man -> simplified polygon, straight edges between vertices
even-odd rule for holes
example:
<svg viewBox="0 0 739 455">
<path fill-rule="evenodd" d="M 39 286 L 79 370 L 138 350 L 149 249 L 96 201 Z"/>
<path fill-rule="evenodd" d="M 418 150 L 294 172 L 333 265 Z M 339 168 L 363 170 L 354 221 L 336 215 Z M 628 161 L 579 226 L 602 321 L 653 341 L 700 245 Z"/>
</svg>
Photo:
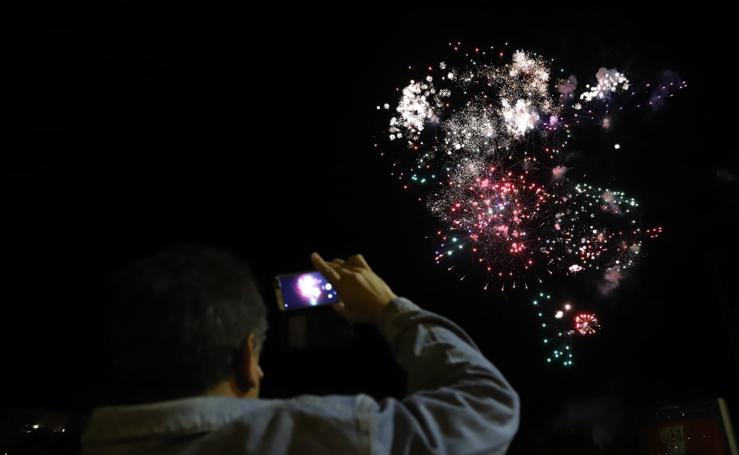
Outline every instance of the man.
<svg viewBox="0 0 739 455">
<path fill-rule="evenodd" d="M 112 313 L 118 377 L 124 386 L 120 392 L 133 404 L 95 409 L 82 438 L 82 454 L 342 454 L 360 453 L 365 454 L 497 454 L 505 452 L 518 427 L 519 397 L 497 369 L 486 360 L 463 330 L 448 320 L 395 295 L 386 283 L 375 274 L 361 255 L 325 262 L 316 252 L 310 256 L 315 267 L 333 283 L 343 301 L 335 310 L 350 321 L 374 324 L 389 343 L 398 363 L 407 370 L 409 393 L 403 400 L 388 398 L 378 402 L 368 396 L 303 396 L 288 400 L 258 399 L 260 378 L 259 354 L 266 328 L 265 309 L 248 270 L 229 255 L 214 250 L 190 247 L 162 253 L 131 267 L 119 280 L 120 289 Z"/>
</svg>

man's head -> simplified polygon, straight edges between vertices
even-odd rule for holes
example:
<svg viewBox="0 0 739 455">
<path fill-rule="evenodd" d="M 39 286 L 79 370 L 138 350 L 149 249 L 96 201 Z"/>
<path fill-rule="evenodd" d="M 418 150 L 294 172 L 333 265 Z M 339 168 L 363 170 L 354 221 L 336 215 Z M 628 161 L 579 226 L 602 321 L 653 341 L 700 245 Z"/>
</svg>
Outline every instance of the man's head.
<svg viewBox="0 0 739 455">
<path fill-rule="evenodd" d="M 110 311 L 116 382 L 123 388 L 122 393 L 129 401 L 156 401 L 212 393 L 254 397 L 258 394 L 261 371 L 258 366 L 258 359 L 267 326 L 264 305 L 249 269 L 229 254 L 204 247 L 187 246 L 165 251 L 130 266 L 119 275 L 115 282 L 116 294 Z"/>
</svg>

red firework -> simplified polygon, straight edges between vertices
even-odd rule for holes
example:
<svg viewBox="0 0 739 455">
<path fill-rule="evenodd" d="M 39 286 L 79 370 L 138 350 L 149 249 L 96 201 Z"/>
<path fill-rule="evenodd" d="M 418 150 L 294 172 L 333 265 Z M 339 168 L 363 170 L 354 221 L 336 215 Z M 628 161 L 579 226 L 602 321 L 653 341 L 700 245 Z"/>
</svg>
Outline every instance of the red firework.
<svg viewBox="0 0 739 455">
<path fill-rule="evenodd" d="M 576 332 L 581 335 L 592 335 L 596 333 L 600 328 L 599 322 L 597 318 L 594 314 L 590 313 L 581 313 L 576 315 L 574 320 Z"/>
</svg>

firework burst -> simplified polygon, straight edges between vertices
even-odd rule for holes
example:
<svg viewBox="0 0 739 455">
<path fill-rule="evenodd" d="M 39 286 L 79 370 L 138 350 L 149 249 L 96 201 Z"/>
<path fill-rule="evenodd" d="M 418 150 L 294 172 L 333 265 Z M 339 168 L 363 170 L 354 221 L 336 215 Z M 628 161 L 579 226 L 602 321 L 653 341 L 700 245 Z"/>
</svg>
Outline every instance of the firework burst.
<svg viewBox="0 0 739 455">
<path fill-rule="evenodd" d="M 627 76 L 616 69 L 600 68 L 579 92 L 576 76 L 554 77 L 550 61 L 534 53 L 520 50 L 510 54 L 477 48 L 465 52 L 460 43 L 451 44 L 455 64 L 444 62 L 432 65 L 402 88 L 398 101 L 377 107 L 382 112 L 389 112 L 387 139 L 405 149 L 394 161 L 392 174 L 406 188 L 420 188 L 420 198 L 440 223 L 435 260 L 440 263 L 466 255 L 487 274 L 484 288 L 496 279 L 501 288 L 528 287 L 528 283 L 558 272 L 568 274 L 590 269 L 627 268 L 633 264 L 645 239 L 653 236 L 640 228 L 635 212 L 639 203 L 619 192 L 571 182 L 567 177 L 568 166 L 562 165 L 562 155 L 572 136 L 572 127 L 595 121 L 608 129 L 613 121 L 612 111 L 621 109 L 617 97 L 654 96 L 650 89 L 637 90 Z M 682 82 L 665 87 L 658 95 L 664 98 L 686 85 Z"/>
</svg>

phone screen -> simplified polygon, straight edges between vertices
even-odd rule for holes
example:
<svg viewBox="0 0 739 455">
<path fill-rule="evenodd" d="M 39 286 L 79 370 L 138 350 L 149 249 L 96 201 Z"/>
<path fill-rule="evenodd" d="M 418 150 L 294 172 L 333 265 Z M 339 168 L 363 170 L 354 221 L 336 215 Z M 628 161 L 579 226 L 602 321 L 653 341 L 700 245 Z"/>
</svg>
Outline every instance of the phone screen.
<svg viewBox="0 0 739 455">
<path fill-rule="evenodd" d="M 275 278 L 275 285 L 278 302 L 281 310 L 292 310 L 324 305 L 330 305 L 338 302 L 338 295 L 331 283 L 319 272 L 313 271 L 286 275 L 280 275 Z"/>
</svg>

